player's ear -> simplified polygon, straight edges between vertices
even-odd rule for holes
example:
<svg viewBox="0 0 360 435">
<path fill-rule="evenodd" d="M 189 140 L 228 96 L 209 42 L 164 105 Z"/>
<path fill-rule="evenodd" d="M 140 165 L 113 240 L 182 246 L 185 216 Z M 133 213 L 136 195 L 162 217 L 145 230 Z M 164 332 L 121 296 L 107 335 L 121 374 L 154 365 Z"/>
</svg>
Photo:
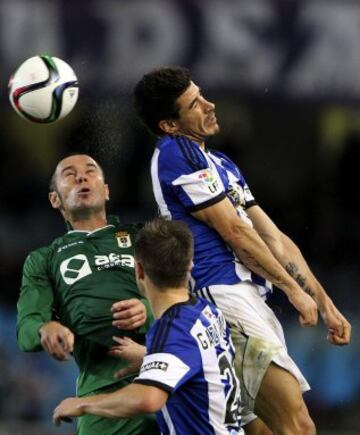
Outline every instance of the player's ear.
<svg viewBox="0 0 360 435">
<path fill-rule="evenodd" d="M 143 266 L 140 261 L 135 260 L 135 273 L 137 286 L 139 290 L 142 295 L 147 296 L 145 282 L 145 274 Z"/>
<path fill-rule="evenodd" d="M 109 188 L 108 184 L 106 184 L 104 185 L 105 191 L 105 198 L 108 202 L 110 198 L 109 189 Z"/>
<path fill-rule="evenodd" d="M 145 276 L 144 268 L 141 262 L 137 260 L 136 259 L 135 265 L 135 269 L 136 279 L 139 280 L 143 280 Z"/>
<path fill-rule="evenodd" d="M 53 208 L 58 209 L 61 207 L 61 200 L 58 193 L 55 191 L 51 191 L 53 192 L 49 192 L 49 200 Z"/>
<path fill-rule="evenodd" d="M 178 125 L 177 125 L 176 121 L 172 120 L 161 120 L 158 125 L 161 130 L 168 134 L 173 134 L 177 133 L 178 129 Z"/>
</svg>

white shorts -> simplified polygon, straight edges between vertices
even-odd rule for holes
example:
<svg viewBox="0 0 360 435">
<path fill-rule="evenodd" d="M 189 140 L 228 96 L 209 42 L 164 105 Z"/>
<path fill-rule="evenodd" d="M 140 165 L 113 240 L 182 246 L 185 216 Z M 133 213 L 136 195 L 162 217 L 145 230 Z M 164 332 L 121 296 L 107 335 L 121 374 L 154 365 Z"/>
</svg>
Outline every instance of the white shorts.
<svg viewBox="0 0 360 435">
<path fill-rule="evenodd" d="M 216 304 L 223 313 L 231 328 L 231 333 L 236 352 L 235 361 L 235 368 L 241 384 L 241 417 L 243 426 L 257 418 L 253 411 L 256 397 L 264 375 L 272 361 L 292 374 L 298 381 L 302 392 L 309 390 L 310 386 L 293 360 L 288 354 L 282 327 L 271 308 L 267 305 L 261 296 L 259 287 L 249 282 L 242 282 L 234 285 L 216 285 L 208 287 L 204 290 L 198 290 L 197 294 Z"/>
</svg>

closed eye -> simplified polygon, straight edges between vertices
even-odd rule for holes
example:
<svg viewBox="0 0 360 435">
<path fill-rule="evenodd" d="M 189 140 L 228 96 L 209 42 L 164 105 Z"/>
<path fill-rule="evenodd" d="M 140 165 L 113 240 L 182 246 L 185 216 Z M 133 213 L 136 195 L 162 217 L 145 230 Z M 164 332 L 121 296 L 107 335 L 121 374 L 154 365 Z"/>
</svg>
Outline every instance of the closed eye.
<svg viewBox="0 0 360 435">
<path fill-rule="evenodd" d="M 63 174 L 64 177 L 73 176 L 77 175 L 76 174 L 75 171 L 65 171 Z"/>
</svg>

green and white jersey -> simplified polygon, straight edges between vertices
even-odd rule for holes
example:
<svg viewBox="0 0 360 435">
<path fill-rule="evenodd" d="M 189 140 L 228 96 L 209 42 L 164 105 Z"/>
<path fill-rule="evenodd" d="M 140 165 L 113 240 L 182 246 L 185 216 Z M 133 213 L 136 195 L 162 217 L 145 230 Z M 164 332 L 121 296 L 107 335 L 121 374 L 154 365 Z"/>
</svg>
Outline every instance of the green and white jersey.
<svg viewBox="0 0 360 435">
<path fill-rule="evenodd" d="M 139 342 L 144 342 L 144 335 L 153 319 L 148 303 L 140 294 L 136 285 L 134 270 L 134 240 L 140 225 L 120 225 L 114 217 L 110 217 L 108 226 L 91 232 L 71 230 L 63 236 L 58 238 L 50 245 L 34 251 L 27 258 L 24 266 L 22 283 L 18 306 L 17 338 L 20 348 L 25 351 L 42 350 L 39 334 L 39 329 L 43 323 L 56 319 L 69 328 L 75 335 L 74 357 L 80 369 L 78 384 L 78 394 L 82 395 L 114 383 L 113 373 L 127 364 L 106 354 L 113 344 L 112 335 L 127 335 Z M 110 308 L 114 302 L 132 298 L 140 298 L 146 304 L 148 311 L 147 325 L 136 331 L 122 331 L 112 326 L 112 315 Z"/>
</svg>

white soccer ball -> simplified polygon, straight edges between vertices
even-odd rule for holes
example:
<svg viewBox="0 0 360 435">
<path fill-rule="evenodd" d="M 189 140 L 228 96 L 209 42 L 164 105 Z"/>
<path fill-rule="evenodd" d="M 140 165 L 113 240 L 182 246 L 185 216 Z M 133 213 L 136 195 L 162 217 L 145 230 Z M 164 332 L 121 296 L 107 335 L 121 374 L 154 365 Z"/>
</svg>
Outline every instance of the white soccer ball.
<svg viewBox="0 0 360 435">
<path fill-rule="evenodd" d="M 18 114 L 30 121 L 38 123 L 52 123 L 68 115 L 75 105 L 77 101 L 79 91 L 77 78 L 72 68 L 65 62 L 58 58 L 47 55 L 42 55 L 29 58 L 23 63 L 19 67 L 9 81 L 9 95 L 10 101 L 13 107 Z"/>
</svg>

